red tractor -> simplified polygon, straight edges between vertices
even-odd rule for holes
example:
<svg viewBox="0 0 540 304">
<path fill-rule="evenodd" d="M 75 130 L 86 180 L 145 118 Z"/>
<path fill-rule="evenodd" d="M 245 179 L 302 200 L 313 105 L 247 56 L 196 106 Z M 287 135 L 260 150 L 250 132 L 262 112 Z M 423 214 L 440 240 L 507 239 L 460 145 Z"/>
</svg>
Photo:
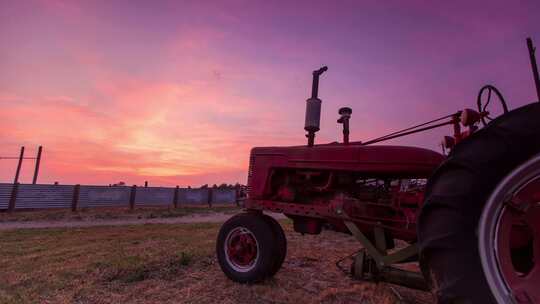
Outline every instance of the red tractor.
<svg viewBox="0 0 540 304">
<path fill-rule="evenodd" d="M 319 130 L 321 101 L 318 97 L 319 76 L 328 69 L 324 67 L 313 72 L 312 96 L 307 101 L 305 124 L 308 141 L 306 146 L 252 148 L 248 177 L 248 192 L 244 212 L 233 217 L 223 224 L 218 236 L 216 248 L 218 261 L 223 271 L 231 280 L 242 283 L 259 282 L 274 275 L 280 268 L 286 256 L 287 244 L 284 232 L 277 221 L 263 212 L 268 211 L 282 213 L 292 220 L 295 231 L 304 234 L 319 234 L 324 227 L 354 235 L 363 247 L 354 257 L 349 271 L 355 278 L 388 282 L 431 291 L 436 295 L 439 303 L 540 303 L 540 102 L 535 102 L 509 112 L 499 90 L 489 85 L 482 88 L 478 96 L 477 111 L 468 109 L 366 142 L 349 142 L 349 122 L 352 112 L 351 108 L 340 108 L 338 123 L 343 124 L 343 143 L 314 144 L 315 133 Z M 446 125 L 453 127 L 453 135 L 443 139 L 443 154 L 417 147 L 373 145 L 380 142 Z M 504 114 L 494 119 L 490 117 L 488 106 L 492 93 L 498 95 Z M 536 88 L 540 100 L 540 83 L 531 39 L 527 39 Z M 421 272 L 404 271 L 394 265 L 419 260 Z M 484 93 L 488 94 L 487 101 L 483 102 Z"/>
</svg>

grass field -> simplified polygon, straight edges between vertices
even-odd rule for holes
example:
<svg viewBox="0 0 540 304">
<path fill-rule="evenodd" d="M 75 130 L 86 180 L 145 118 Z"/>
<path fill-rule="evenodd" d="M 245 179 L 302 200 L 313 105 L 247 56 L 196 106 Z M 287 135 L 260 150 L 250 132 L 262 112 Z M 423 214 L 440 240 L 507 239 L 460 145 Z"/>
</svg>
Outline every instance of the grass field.
<svg viewBox="0 0 540 304">
<path fill-rule="evenodd" d="M 369 303 L 399 303 L 399 296 L 395 295 L 395 290 L 412 303 L 433 303 L 427 294 L 385 284 L 377 284 L 353 281 L 336 268 L 335 261 L 357 249 L 358 245 L 350 236 L 326 231 L 318 236 L 302 236 L 291 231 L 291 223 L 282 220 L 289 242 L 289 251 L 283 267 L 275 277 L 261 284 L 249 286 L 233 283 L 223 275 L 214 257 L 215 238 L 220 224 L 147 225 L 69 229 L 14 230 L 0 232 L 0 303 Z"/>
</svg>

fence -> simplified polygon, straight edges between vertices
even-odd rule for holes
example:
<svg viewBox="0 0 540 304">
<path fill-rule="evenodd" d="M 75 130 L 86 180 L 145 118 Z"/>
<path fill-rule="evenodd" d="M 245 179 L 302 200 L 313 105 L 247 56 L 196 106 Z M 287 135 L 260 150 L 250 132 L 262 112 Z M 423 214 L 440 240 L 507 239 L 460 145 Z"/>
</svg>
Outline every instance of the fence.
<svg viewBox="0 0 540 304">
<path fill-rule="evenodd" d="M 237 203 L 237 189 L 203 188 L 195 189 L 187 188 L 120 186 L 101 186 L 67 185 L 23 184 L 14 184 L 0 183 L 0 210 L 33 209 L 70 208 L 74 211 L 80 208 L 105 207 L 128 207 L 132 209 L 136 206 L 172 206 L 176 208 L 182 205 L 198 205 L 227 204 Z"/>
</svg>

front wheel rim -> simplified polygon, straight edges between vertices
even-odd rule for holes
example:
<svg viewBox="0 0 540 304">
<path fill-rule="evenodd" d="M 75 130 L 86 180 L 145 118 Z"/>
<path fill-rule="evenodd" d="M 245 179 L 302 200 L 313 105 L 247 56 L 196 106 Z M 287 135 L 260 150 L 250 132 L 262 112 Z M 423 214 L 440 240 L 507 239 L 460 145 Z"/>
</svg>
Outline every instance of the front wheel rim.
<svg viewBox="0 0 540 304">
<path fill-rule="evenodd" d="M 254 234 L 248 229 L 244 227 L 236 227 L 229 232 L 225 238 L 224 247 L 225 257 L 227 262 L 232 269 L 238 272 L 248 272 L 255 268 L 259 259 L 260 253 L 259 244 Z"/>
</svg>

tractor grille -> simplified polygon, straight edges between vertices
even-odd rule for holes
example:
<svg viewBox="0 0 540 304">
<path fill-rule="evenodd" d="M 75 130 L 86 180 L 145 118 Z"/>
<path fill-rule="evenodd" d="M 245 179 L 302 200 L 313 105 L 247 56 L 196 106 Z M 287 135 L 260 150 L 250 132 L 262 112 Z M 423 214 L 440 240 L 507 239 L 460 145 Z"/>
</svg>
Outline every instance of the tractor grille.
<svg viewBox="0 0 540 304">
<path fill-rule="evenodd" d="M 246 193 L 248 197 L 250 196 L 252 179 L 253 169 L 254 156 L 251 152 L 250 154 L 249 167 L 248 172 L 247 185 L 246 189 Z"/>
</svg>

